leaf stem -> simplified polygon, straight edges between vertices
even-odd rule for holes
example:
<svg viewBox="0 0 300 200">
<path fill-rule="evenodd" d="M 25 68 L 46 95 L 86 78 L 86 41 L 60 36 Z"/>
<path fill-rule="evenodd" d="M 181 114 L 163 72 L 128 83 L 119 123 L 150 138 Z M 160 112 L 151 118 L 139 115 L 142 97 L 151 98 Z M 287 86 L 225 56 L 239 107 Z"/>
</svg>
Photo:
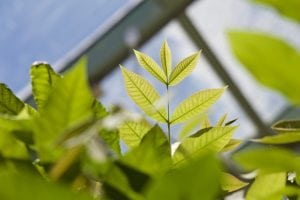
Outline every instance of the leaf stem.
<svg viewBox="0 0 300 200">
<path fill-rule="evenodd" d="M 167 82 L 166 86 L 167 94 L 167 122 L 168 134 L 168 138 L 170 146 L 171 146 L 171 139 L 170 124 L 171 124 L 170 121 L 170 109 L 169 94 L 169 85 Z"/>
</svg>

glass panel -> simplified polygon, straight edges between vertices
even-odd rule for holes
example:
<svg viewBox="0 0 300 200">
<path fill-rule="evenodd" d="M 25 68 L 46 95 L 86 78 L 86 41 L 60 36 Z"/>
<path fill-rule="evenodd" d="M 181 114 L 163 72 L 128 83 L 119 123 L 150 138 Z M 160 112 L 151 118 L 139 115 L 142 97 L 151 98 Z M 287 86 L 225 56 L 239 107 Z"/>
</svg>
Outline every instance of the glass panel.
<svg viewBox="0 0 300 200">
<path fill-rule="evenodd" d="M 207 1 L 203 0 L 195 3 L 188 9 L 188 14 L 191 18 L 198 29 L 205 38 L 213 50 L 225 65 L 226 69 L 230 72 L 234 79 L 245 95 L 252 104 L 261 117 L 267 122 L 271 123 L 288 104 L 284 97 L 283 97 L 278 93 L 264 87 L 254 80 L 254 78 L 246 71 L 244 67 L 240 65 L 232 54 L 228 41 L 226 37 L 226 32 L 231 29 L 254 30 L 258 30 L 268 32 L 282 37 L 297 44 L 300 44 L 299 38 L 293 36 L 300 34 L 300 29 L 294 24 L 287 20 L 284 20 L 273 11 L 270 9 L 266 9 L 256 4 L 251 4 L 251 1 L 227 0 L 221 2 L 217 0 L 211 0 Z"/>
<path fill-rule="evenodd" d="M 98 29 L 105 25 L 105 22 L 121 9 L 129 5 L 133 1 L 125 0 L 116 0 L 112 1 L 108 0 L 93 0 L 83 1 L 79 0 L 65 1 L 54 0 L 42 1 L 29 0 L 25 2 L 21 0 L 2 0 L 0 6 L 0 25 L 1 29 L 0 36 L 0 82 L 6 82 L 14 91 L 18 91 L 23 88 L 29 79 L 28 70 L 32 62 L 36 60 L 44 60 L 52 64 L 62 57 L 86 37 Z"/>
<path fill-rule="evenodd" d="M 141 48 L 139 50 L 146 53 L 155 59 L 159 64 L 159 50 L 164 39 L 167 39 L 173 54 L 173 66 L 179 61 L 198 50 L 195 47 L 187 37 L 177 22 L 172 22 L 168 25 Z M 172 100 L 171 110 L 181 101 L 195 92 L 204 89 L 220 87 L 225 86 L 223 84 L 212 70 L 203 57 L 201 57 L 200 61 L 191 76 L 178 85 L 176 90 L 172 89 L 174 96 Z M 235 101 L 230 94 L 228 90 L 226 93 L 208 113 L 213 124 L 217 122 L 217 121 L 223 114 L 228 113 L 228 120 L 238 118 L 238 123 L 240 126 L 235 136 L 237 138 L 249 138 L 255 131 L 255 129 L 243 112 L 237 105 Z M 141 112 L 128 96 L 125 89 L 120 69 L 117 69 L 107 76 L 100 84 L 101 90 L 103 95 L 100 100 L 108 107 L 117 104 L 129 110 L 134 111 Z M 166 93 L 164 87 L 159 82 L 155 80 L 144 70 L 140 67 L 134 57 L 132 51 L 132 56 L 121 64 L 126 67 L 147 78 L 152 83 L 162 96 Z M 180 126 L 174 127 L 174 132 L 179 132 Z"/>
</svg>

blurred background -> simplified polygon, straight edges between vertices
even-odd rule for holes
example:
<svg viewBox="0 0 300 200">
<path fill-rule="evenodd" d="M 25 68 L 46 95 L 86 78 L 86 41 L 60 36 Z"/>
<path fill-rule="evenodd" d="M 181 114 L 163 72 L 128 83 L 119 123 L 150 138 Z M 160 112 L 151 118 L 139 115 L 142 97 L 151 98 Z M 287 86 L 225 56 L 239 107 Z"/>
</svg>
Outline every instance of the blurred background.
<svg viewBox="0 0 300 200">
<path fill-rule="evenodd" d="M 208 113 L 213 124 L 226 112 L 229 119 L 238 119 L 236 123 L 240 126 L 235 136 L 237 138 L 250 138 L 271 134 L 270 125 L 279 119 L 294 118 L 300 117 L 300 112 L 297 106 L 300 101 L 300 1 L 296 0 L 178 0 L 112 0 L 69 0 L 65 1 L 51 0 L 38 1 L 30 0 L 2 0 L 0 4 L 0 82 L 4 82 L 23 99 L 30 101 L 29 71 L 31 63 L 37 60 L 47 61 L 58 71 L 62 72 L 66 70 L 83 55 L 87 55 L 89 76 L 92 86 L 101 93 L 99 98 L 106 106 L 119 105 L 130 111 L 137 111 L 137 108 L 127 95 L 118 65 L 121 64 L 134 71 L 147 77 L 159 90 L 159 84 L 139 67 L 133 55 L 132 48 L 137 49 L 149 55 L 159 62 L 159 50 L 163 41 L 167 40 L 173 54 L 173 64 L 202 48 L 202 56 L 195 71 L 173 91 L 173 107 L 192 93 L 202 89 L 229 86 L 227 92 L 215 106 Z M 164 91 L 158 90 L 162 95 Z"/>
</svg>

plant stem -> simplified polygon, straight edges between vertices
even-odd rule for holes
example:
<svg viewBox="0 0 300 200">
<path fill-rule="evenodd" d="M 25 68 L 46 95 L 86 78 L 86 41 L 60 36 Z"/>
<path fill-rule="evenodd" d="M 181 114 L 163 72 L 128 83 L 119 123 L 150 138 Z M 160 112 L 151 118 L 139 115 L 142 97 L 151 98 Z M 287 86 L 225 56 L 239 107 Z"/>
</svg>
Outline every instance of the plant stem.
<svg viewBox="0 0 300 200">
<path fill-rule="evenodd" d="M 167 96 L 167 122 L 168 134 L 168 138 L 170 146 L 171 146 L 171 139 L 170 124 L 170 109 L 169 94 L 169 86 L 170 85 L 166 84 Z"/>
</svg>

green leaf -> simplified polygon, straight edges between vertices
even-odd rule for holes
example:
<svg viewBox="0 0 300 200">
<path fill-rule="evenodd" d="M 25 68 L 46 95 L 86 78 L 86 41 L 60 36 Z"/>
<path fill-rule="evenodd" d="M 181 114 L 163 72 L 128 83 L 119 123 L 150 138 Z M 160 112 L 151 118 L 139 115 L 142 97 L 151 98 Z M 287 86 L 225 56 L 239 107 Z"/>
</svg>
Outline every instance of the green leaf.
<svg viewBox="0 0 300 200">
<path fill-rule="evenodd" d="M 69 188 L 65 186 L 60 184 L 56 184 L 48 182 L 42 179 L 35 174 L 32 174 L 23 169 L 22 173 L 18 173 L 11 170 L 1 169 L 0 178 L 1 182 L 6 184 L 0 184 L 0 199 L 11 200 L 21 199 L 24 200 L 42 200 L 40 199 L 47 200 L 59 199 L 70 200 L 92 200 L 93 198 L 88 195 L 84 193 L 75 193 Z"/>
<path fill-rule="evenodd" d="M 223 126 L 224 122 L 226 121 L 227 115 L 228 114 L 224 114 L 219 120 L 216 125 L 217 126 Z"/>
<path fill-rule="evenodd" d="M 24 105 L 24 103 L 17 97 L 13 94 L 13 93 L 5 84 L 1 83 L 0 84 L 0 113 L 3 114 L 16 115 L 23 109 Z"/>
<path fill-rule="evenodd" d="M 299 142 L 300 140 L 300 131 L 298 132 L 292 132 L 284 133 L 272 136 L 266 136 L 262 138 L 258 139 L 255 139 L 251 141 L 267 144 L 285 144 Z"/>
<path fill-rule="evenodd" d="M 149 188 L 146 191 L 146 199 L 151 200 L 165 199 L 166 200 L 181 200 L 185 199 L 192 200 L 207 200 L 218 199 L 219 192 L 220 169 L 219 164 L 215 156 L 210 154 L 206 154 L 201 157 L 193 161 L 187 163 L 184 167 L 171 171 L 167 174 L 151 184 L 149 184 Z"/>
<path fill-rule="evenodd" d="M 80 60 L 62 79 L 58 80 L 53 89 L 44 108 L 40 114 L 40 117 L 36 119 L 35 140 L 42 159 L 51 159 L 51 155 L 55 154 L 54 149 L 57 149 L 56 144 L 64 131 L 75 125 L 94 117 L 95 113 L 93 112 L 94 100 L 95 100 L 91 93 L 87 80 L 85 65 L 86 65 L 85 60 Z"/>
<path fill-rule="evenodd" d="M 234 149 L 241 145 L 242 141 L 240 140 L 235 139 L 231 139 L 227 145 L 222 149 L 222 152 L 226 152 Z"/>
<path fill-rule="evenodd" d="M 160 58 L 163 70 L 164 70 L 166 77 L 169 77 L 169 73 L 170 75 L 172 68 L 171 70 L 172 64 L 172 56 L 171 51 L 168 45 L 167 41 L 165 41 L 161 47 L 160 52 Z"/>
<path fill-rule="evenodd" d="M 279 121 L 272 126 L 272 129 L 277 132 L 281 133 L 294 132 L 300 132 L 300 120 L 282 120 L 280 121 Z"/>
<path fill-rule="evenodd" d="M 246 200 L 282 200 L 284 195 L 280 194 L 275 194 L 277 193 L 284 189 L 286 181 L 286 173 L 284 172 L 278 172 L 280 173 L 275 173 L 269 174 L 259 175 L 255 180 L 248 191 L 246 196 Z"/>
<path fill-rule="evenodd" d="M 121 161 L 127 165 L 153 176 L 159 176 L 163 174 L 168 171 L 172 163 L 170 146 L 168 141 L 164 133 L 158 126 L 154 126 L 153 128 L 149 130 L 142 140 L 139 146 L 133 149 L 124 156 Z"/>
<path fill-rule="evenodd" d="M 208 151 L 218 152 L 220 151 L 227 145 L 231 138 L 234 132 L 237 127 L 215 127 L 213 128 L 209 128 L 206 132 L 202 133 L 202 131 L 199 137 L 197 133 L 193 136 L 184 139 L 176 151 L 173 158 L 174 160 L 174 164 L 176 165 L 185 160 L 185 158 L 193 158 L 198 156 L 202 154 L 203 152 Z M 200 133 L 201 129 L 199 132 Z"/>
<path fill-rule="evenodd" d="M 136 121 L 127 121 L 122 124 L 119 129 L 119 132 L 120 136 L 128 147 L 133 148 L 139 146 L 140 143 L 145 134 L 151 129 L 151 125 L 145 120 L 134 122 Z"/>
<path fill-rule="evenodd" d="M 191 132 L 193 131 L 200 125 L 203 120 L 203 117 L 199 116 L 197 116 L 193 118 L 183 125 L 179 134 L 179 139 L 181 140 L 185 138 L 187 136 L 193 133 Z"/>
<path fill-rule="evenodd" d="M 176 85 L 177 84 L 187 77 L 193 70 L 196 66 L 198 60 L 200 56 L 200 52 L 198 52 L 186 58 L 179 63 L 172 71 L 170 75 L 169 81 L 169 85 L 172 86 Z"/>
<path fill-rule="evenodd" d="M 31 67 L 30 73 L 31 77 L 31 82 L 33 95 L 36 103 L 39 110 L 42 110 L 44 106 L 48 99 L 50 93 L 52 89 L 55 84 L 61 77 L 53 70 L 49 64 L 45 63 L 34 63 Z"/>
<path fill-rule="evenodd" d="M 195 116 L 200 114 L 200 113 L 204 112 L 220 98 L 223 93 L 225 89 L 226 88 L 223 88 L 219 89 L 211 89 L 198 92 L 189 97 L 178 105 L 173 114 L 171 120 L 171 124 L 175 124 L 178 123 L 183 122 L 190 119 Z"/>
<path fill-rule="evenodd" d="M 277 90 L 288 97 L 293 103 L 298 104 L 300 103 L 300 93 L 295 91 L 295 87 L 300 86 L 300 81 L 299 77 L 300 71 L 299 64 L 300 66 L 300 52 L 296 50 L 296 49 L 280 39 L 269 35 L 268 34 L 238 31 L 231 31 L 229 34 L 229 39 L 233 52 L 240 62 L 252 73 L 255 78 L 263 84 L 269 87 Z"/>
<path fill-rule="evenodd" d="M 278 0 L 253 0 L 256 2 L 266 4 L 271 6 L 275 8 L 279 13 L 297 21 L 300 22 L 300 15 L 299 11 L 300 7 L 300 2 L 297 0 L 284 0 L 286 1 Z"/>
<path fill-rule="evenodd" d="M 234 176 L 228 173 L 222 172 L 221 185 L 222 190 L 229 192 L 232 192 L 240 189 L 243 188 L 249 184 L 240 180 Z"/>
<path fill-rule="evenodd" d="M 121 155 L 120 140 L 119 134 L 118 131 L 114 130 L 115 131 L 110 131 L 104 129 L 100 130 L 99 134 L 102 140 L 118 155 Z"/>
<path fill-rule="evenodd" d="M 292 152 L 285 150 L 277 148 L 261 148 L 259 149 L 245 150 L 234 155 L 234 160 L 242 167 L 246 170 L 249 171 L 259 169 L 265 172 L 271 173 L 276 172 L 299 171 L 300 171 L 299 155 L 295 154 Z"/>
<path fill-rule="evenodd" d="M 121 66 L 121 68 L 123 75 L 126 89 L 129 95 L 138 106 L 147 114 L 154 119 L 160 122 L 166 122 L 167 117 L 166 116 L 166 110 L 163 108 L 157 108 L 156 103 L 160 98 L 159 94 L 158 93 L 149 82 L 142 77 L 128 70 Z"/>
<path fill-rule="evenodd" d="M 142 53 L 136 50 L 134 50 L 134 52 L 136 56 L 137 60 L 141 66 L 156 78 L 163 83 L 165 83 L 167 82 L 167 78 L 164 72 L 156 62 L 151 58 L 145 54 Z"/>
</svg>

